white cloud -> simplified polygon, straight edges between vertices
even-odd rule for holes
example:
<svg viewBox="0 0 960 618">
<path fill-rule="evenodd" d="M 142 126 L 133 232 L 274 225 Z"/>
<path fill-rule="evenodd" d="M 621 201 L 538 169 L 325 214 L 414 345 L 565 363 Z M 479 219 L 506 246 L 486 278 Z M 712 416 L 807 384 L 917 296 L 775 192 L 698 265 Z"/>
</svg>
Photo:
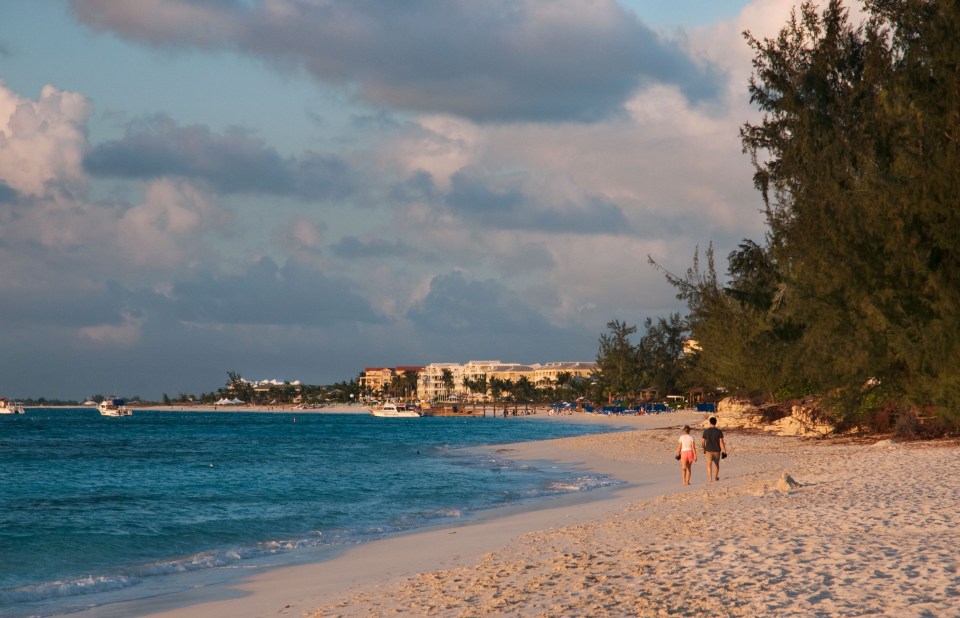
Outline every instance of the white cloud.
<svg viewBox="0 0 960 618">
<path fill-rule="evenodd" d="M 72 191 L 83 187 L 85 181 L 81 166 L 86 140 L 83 128 L 91 110 L 89 102 L 79 94 L 62 91 L 50 86 L 44 87 L 37 101 L 22 98 L 0 82 L 0 180 L 24 196 L 37 197 L 50 196 L 64 190 Z"/>
<path fill-rule="evenodd" d="M 116 223 L 116 243 L 122 258 L 138 269 L 165 271 L 195 267 L 201 256 L 210 254 L 205 236 L 226 223 L 227 217 L 218 207 L 212 196 L 183 181 L 159 180 L 146 184 L 143 202 L 126 210 Z M 109 242 L 110 238 L 105 236 L 104 242 Z"/>
<path fill-rule="evenodd" d="M 407 176 L 421 170 L 430 174 L 435 184 L 443 190 L 449 190 L 452 174 L 477 161 L 486 143 L 487 133 L 479 126 L 469 121 L 449 116 L 428 115 L 419 118 L 395 140 L 385 145 L 378 159 L 383 167 L 398 166 L 401 174 Z"/>
</svg>

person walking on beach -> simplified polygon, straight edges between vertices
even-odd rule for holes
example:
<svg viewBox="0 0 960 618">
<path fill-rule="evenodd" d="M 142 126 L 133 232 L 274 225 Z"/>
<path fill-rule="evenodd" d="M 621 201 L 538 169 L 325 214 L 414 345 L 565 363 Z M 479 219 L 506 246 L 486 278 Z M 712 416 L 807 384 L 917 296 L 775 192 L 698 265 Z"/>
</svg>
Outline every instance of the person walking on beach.
<svg viewBox="0 0 960 618">
<path fill-rule="evenodd" d="M 680 460 L 682 469 L 682 475 L 683 485 L 689 485 L 692 472 L 692 463 L 696 462 L 697 458 L 694 438 L 690 434 L 691 427 L 687 426 L 683 426 L 684 433 L 679 437 L 676 459 Z"/>
<path fill-rule="evenodd" d="M 707 464 L 709 482 L 719 480 L 720 461 L 727 456 L 723 433 L 720 429 L 716 427 L 717 421 L 716 417 L 710 417 L 709 421 L 710 426 L 704 430 L 702 437 L 702 446 Z"/>
</svg>

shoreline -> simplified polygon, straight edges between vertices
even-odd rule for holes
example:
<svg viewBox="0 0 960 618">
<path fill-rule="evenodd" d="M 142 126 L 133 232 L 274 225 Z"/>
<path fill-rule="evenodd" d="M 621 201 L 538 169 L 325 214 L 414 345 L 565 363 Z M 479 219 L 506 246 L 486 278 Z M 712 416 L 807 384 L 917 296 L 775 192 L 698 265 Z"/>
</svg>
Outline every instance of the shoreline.
<svg viewBox="0 0 960 618">
<path fill-rule="evenodd" d="M 282 405 L 266 406 L 197 404 L 183 405 L 128 405 L 135 415 L 138 411 L 174 412 L 207 412 L 211 413 L 232 412 L 240 412 L 263 413 L 269 412 L 286 413 L 304 413 L 308 414 L 321 413 L 335 413 L 339 414 L 352 413 L 360 414 L 369 413 L 369 409 L 359 404 L 351 404 L 333 405 L 320 408 L 310 408 L 304 409 L 289 405 Z M 96 411 L 96 406 L 78 404 L 74 406 L 25 406 L 29 409 L 48 409 L 52 410 L 63 409 L 88 409 Z"/>
<path fill-rule="evenodd" d="M 411 575 L 432 567 L 437 556 L 423 549 L 441 545 L 455 554 L 443 558 L 440 564 L 449 566 L 451 560 L 481 556 L 490 546 L 508 542 L 519 530 L 533 530 L 547 518 L 561 522 L 612 508 L 625 484 L 581 493 L 567 494 L 479 512 L 464 520 L 410 531 L 357 545 L 313 552 L 318 561 L 263 569 L 253 568 L 253 573 L 226 585 L 198 586 L 183 593 L 109 604 L 70 614 L 85 618 L 127 618 L 132 616 L 181 617 L 216 615 L 259 616 L 271 613 L 265 608 L 281 602 L 283 607 L 291 605 L 286 596 L 321 595 L 316 602 L 305 605 L 292 615 L 314 610 L 323 604 L 321 600 L 359 582 L 373 586 L 398 574 Z M 612 431 L 670 426 L 703 421 L 703 413 L 688 412 L 641 416 L 610 416 L 586 414 L 550 415 L 544 410 L 541 414 L 518 417 L 536 422 L 566 422 L 607 426 Z M 554 445 L 555 440 L 469 448 L 516 460 L 565 465 L 608 475 L 627 483 L 633 482 L 609 466 L 595 468 L 579 458 L 564 458 Z M 542 443 L 547 449 L 534 447 Z"/>
<path fill-rule="evenodd" d="M 361 404 L 352 404 L 332 405 L 319 408 L 298 408 L 292 405 L 269 405 L 265 406 L 243 405 L 198 405 L 141 406 L 130 406 L 134 414 L 138 411 L 222 413 L 232 412 L 269 413 L 325 414 L 369 414 L 369 409 Z"/>
<path fill-rule="evenodd" d="M 702 458 L 695 464 L 692 485 L 684 488 L 673 456 L 678 425 L 690 423 L 698 434 L 705 415 L 695 413 L 690 419 L 680 414 L 596 419 L 616 427 L 644 419 L 631 430 L 489 448 L 516 460 L 554 462 L 614 476 L 625 484 L 519 508 L 483 513 L 473 521 L 416 531 L 348 548 L 328 561 L 269 569 L 232 584 L 216 599 L 200 588 L 179 599 L 189 605 L 170 606 L 170 599 L 103 607 L 77 614 L 84 617 L 147 616 L 154 618 L 190 618 L 210 615 L 343 617 L 381 615 L 464 616 L 783 615 L 954 615 L 960 599 L 960 560 L 944 540 L 960 525 L 960 480 L 948 472 L 958 459 L 958 442 L 845 444 L 725 430 L 730 457 L 722 463 L 721 482 L 708 484 Z"/>
</svg>

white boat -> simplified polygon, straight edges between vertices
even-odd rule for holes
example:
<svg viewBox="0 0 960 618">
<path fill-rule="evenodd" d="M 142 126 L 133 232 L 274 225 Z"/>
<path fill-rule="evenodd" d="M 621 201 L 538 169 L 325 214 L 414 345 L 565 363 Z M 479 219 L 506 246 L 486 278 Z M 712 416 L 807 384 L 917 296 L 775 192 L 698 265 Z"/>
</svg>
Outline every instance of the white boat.
<svg viewBox="0 0 960 618">
<path fill-rule="evenodd" d="M 390 402 L 388 402 L 371 409 L 371 414 L 377 417 L 400 418 L 416 418 L 420 417 L 419 412 L 411 407 L 401 404 L 400 405 Z"/>
<path fill-rule="evenodd" d="M 98 407 L 100 414 L 104 416 L 119 417 L 130 416 L 132 413 L 131 409 L 123 405 L 123 400 L 111 398 L 109 399 L 105 399 L 100 403 Z"/>
<path fill-rule="evenodd" d="M 0 414 L 24 414 L 24 408 L 20 403 L 4 398 L 0 398 Z"/>
</svg>

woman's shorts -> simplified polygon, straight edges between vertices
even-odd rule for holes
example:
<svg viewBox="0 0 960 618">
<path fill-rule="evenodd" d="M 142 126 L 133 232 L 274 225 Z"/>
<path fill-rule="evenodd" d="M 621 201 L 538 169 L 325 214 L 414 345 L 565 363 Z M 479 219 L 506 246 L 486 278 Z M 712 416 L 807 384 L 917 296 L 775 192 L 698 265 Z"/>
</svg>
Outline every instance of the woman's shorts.
<svg viewBox="0 0 960 618">
<path fill-rule="evenodd" d="M 691 450 L 681 451 L 681 462 L 693 462 L 694 458 L 695 452 Z"/>
</svg>

